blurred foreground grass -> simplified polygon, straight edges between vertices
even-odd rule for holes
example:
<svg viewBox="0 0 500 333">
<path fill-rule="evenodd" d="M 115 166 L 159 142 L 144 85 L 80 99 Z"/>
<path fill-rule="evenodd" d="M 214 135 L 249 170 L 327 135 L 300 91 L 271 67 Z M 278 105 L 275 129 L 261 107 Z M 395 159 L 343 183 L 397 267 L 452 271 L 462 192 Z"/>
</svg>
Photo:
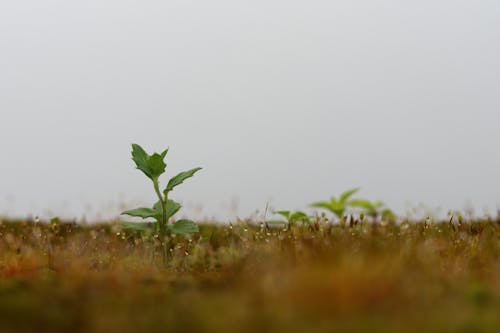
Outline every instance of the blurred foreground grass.
<svg viewBox="0 0 500 333">
<path fill-rule="evenodd" d="M 310 226 L 272 227 L 241 222 L 236 225 L 201 225 L 201 234 L 190 238 L 178 238 L 166 268 L 154 254 L 154 243 L 136 233 L 123 231 L 117 224 L 90 226 L 62 224 L 52 228 L 44 224 L 25 221 L 1 222 L 0 230 L 0 332 L 327 332 L 500 332 L 500 221 L 485 220 L 466 223 L 426 223 L 334 225 L 318 222 Z"/>
</svg>

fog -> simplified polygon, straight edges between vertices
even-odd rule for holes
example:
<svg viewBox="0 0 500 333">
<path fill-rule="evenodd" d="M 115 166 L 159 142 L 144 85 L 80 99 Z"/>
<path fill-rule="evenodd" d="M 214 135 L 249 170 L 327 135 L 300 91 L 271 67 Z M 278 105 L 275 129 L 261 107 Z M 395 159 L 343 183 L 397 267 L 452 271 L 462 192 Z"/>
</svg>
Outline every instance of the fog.
<svg viewBox="0 0 500 333">
<path fill-rule="evenodd" d="M 473 207 L 479 212 L 495 212 L 500 201 L 500 43 L 500 1 L 423 0 L 418 2 L 365 0 L 327 1 L 221 1 L 49 1 L 30 0 L 0 2 L 0 216 L 59 216 L 97 219 L 117 216 L 122 207 L 153 203 L 155 199 L 151 184 L 134 166 L 130 158 L 130 143 L 139 143 L 151 152 L 170 147 L 167 174 L 202 165 L 203 170 L 173 192 L 172 197 L 186 205 L 184 213 L 194 217 L 215 217 L 223 221 L 246 216 L 264 208 L 298 209 L 352 187 L 361 186 L 360 197 L 383 200 L 400 215 L 421 202 L 427 207 L 441 207 L 443 211 Z"/>
</svg>

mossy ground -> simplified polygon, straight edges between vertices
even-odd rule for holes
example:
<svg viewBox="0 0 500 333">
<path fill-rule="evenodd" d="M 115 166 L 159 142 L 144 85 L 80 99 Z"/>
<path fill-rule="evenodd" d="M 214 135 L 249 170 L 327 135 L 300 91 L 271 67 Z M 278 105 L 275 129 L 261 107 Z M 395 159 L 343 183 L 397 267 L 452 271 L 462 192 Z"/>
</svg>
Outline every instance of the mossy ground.
<svg viewBox="0 0 500 333">
<path fill-rule="evenodd" d="M 427 223 L 332 225 L 319 221 L 310 226 L 277 227 L 241 222 L 235 225 L 202 225 L 200 234 L 189 238 L 177 237 L 166 266 L 154 250 L 158 243 L 136 233 L 123 231 L 117 224 L 89 226 L 62 224 L 53 228 L 41 223 L 22 221 L 1 223 L 0 231 L 0 332 L 345 332 L 500 332 L 500 222 L 491 220 L 462 223 Z"/>
</svg>

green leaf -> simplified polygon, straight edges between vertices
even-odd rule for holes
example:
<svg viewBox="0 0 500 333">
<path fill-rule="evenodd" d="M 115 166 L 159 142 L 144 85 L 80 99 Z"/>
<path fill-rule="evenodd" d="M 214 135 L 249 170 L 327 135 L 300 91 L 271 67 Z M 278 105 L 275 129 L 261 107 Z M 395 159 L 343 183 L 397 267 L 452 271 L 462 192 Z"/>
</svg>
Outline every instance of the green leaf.
<svg viewBox="0 0 500 333">
<path fill-rule="evenodd" d="M 150 157 L 145 150 L 141 146 L 137 144 L 132 144 L 132 158 L 136 165 L 137 169 L 141 170 L 146 176 L 152 180 L 158 179 L 159 176 L 165 172 L 166 164 L 164 163 L 164 159 L 168 151 L 168 148 L 160 154 L 155 153 Z"/>
<path fill-rule="evenodd" d="M 149 158 L 148 163 L 148 165 L 149 171 L 151 175 L 150 178 L 153 179 L 158 179 L 159 176 L 165 172 L 166 166 L 163 155 L 162 155 L 155 153 Z"/>
<path fill-rule="evenodd" d="M 182 206 L 178 203 L 174 201 L 169 199 L 167 202 L 166 213 L 166 217 L 167 221 L 170 218 L 180 210 Z M 153 206 L 153 210 L 154 210 L 156 215 L 154 217 L 159 221 L 163 220 L 162 219 L 162 213 L 163 215 L 162 205 L 161 201 L 157 201 Z"/>
<path fill-rule="evenodd" d="M 373 212 L 380 208 L 384 206 L 384 203 L 381 201 L 370 202 L 369 200 L 360 199 L 356 199 L 349 202 L 349 205 L 355 207 L 359 207 Z"/>
<path fill-rule="evenodd" d="M 170 218 L 180 210 L 182 206 L 178 203 L 174 201 L 169 199 L 167 202 L 167 220 Z"/>
<path fill-rule="evenodd" d="M 203 168 L 198 167 L 196 168 L 182 172 L 178 174 L 174 177 L 170 179 L 165 190 L 164 189 L 164 193 L 166 196 L 169 192 L 173 190 L 173 188 L 183 183 L 183 181 L 191 177 L 198 171 L 202 169 Z"/>
<path fill-rule="evenodd" d="M 199 232 L 199 229 L 196 223 L 190 220 L 184 219 L 176 221 L 170 228 L 172 233 L 177 234 L 188 234 L 195 233 Z"/>
<path fill-rule="evenodd" d="M 322 201 L 324 202 L 317 202 L 310 205 L 313 207 L 326 209 L 328 210 L 335 214 L 339 218 L 343 216 L 345 209 L 345 205 L 338 203 L 337 201 L 333 202 L 334 201 L 330 202 Z"/>
<path fill-rule="evenodd" d="M 126 229 L 138 231 L 144 231 L 150 228 L 151 228 L 152 224 L 150 223 L 144 223 L 126 222 L 122 222 L 121 225 L 124 229 Z"/>
<path fill-rule="evenodd" d="M 290 217 L 291 212 L 289 211 L 277 211 L 274 213 L 282 216 L 286 218 L 287 219 L 291 218 Z"/>
<path fill-rule="evenodd" d="M 343 208 L 341 209 L 332 209 L 332 211 L 338 218 L 342 218 L 344 215 L 345 209 Z"/>
<path fill-rule="evenodd" d="M 376 208 L 369 200 L 361 199 L 354 199 L 356 200 L 351 200 L 348 204 L 353 207 L 358 207 L 363 208 L 369 210 L 373 210 Z"/>
<path fill-rule="evenodd" d="M 337 210 L 338 211 L 344 211 L 346 207 L 345 203 L 341 202 L 331 202 L 330 207 L 331 210 L 333 211 Z"/>
<path fill-rule="evenodd" d="M 157 212 L 155 209 L 147 208 L 138 208 L 136 209 L 128 210 L 121 213 L 123 215 L 127 215 L 136 217 L 147 218 L 152 217 L 156 218 L 157 216 Z"/>
<path fill-rule="evenodd" d="M 302 221 L 309 222 L 310 220 L 308 215 L 300 211 L 297 211 L 290 216 L 290 220 L 295 221 Z"/>
<path fill-rule="evenodd" d="M 158 200 L 153 206 L 153 209 L 157 215 L 158 216 L 160 217 L 161 220 L 161 216 L 163 212 L 162 206 L 162 202 Z"/>
<path fill-rule="evenodd" d="M 355 189 L 351 189 L 342 193 L 339 199 L 339 200 L 341 203 L 345 203 L 349 198 L 360 190 L 360 188 L 353 188 Z"/>
<path fill-rule="evenodd" d="M 132 159 L 135 163 L 138 169 L 146 173 L 144 170 L 147 170 L 147 161 L 149 157 L 147 153 L 140 145 L 136 144 L 132 144 Z"/>
<path fill-rule="evenodd" d="M 313 203 L 310 205 L 311 207 L 322 208 L 329 210 L 333 209 L 332 208 L 332 206 L 330 202 L 323 201 L 321 202 L 317 202 Z"/>
</svg>

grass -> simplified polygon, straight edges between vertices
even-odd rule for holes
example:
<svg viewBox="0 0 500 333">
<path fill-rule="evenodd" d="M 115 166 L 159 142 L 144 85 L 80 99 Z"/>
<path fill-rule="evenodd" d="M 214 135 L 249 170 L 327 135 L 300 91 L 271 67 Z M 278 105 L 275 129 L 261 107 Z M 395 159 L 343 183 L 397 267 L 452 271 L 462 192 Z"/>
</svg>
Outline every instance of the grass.
<svg viewBox="0 0 500 333">
<path fill-rule="evenodd" d="M 82 226 L 71 224 L 50 225 L 25 221 L 3 221 L 0 226 L 0 332 L 337 332 L 500 332 L 500 222 L 489 219 L 465 222 L 381 224 L 361 223 L 334 225 L 319 219 L 309 226 L 271 227 L 246 221 L 231 225 L 200 225 L 200 235 L 178 236 L 166 268 L 150 240 L 133 231 L 124 230 L 117 224 Z"/>
</svg>

